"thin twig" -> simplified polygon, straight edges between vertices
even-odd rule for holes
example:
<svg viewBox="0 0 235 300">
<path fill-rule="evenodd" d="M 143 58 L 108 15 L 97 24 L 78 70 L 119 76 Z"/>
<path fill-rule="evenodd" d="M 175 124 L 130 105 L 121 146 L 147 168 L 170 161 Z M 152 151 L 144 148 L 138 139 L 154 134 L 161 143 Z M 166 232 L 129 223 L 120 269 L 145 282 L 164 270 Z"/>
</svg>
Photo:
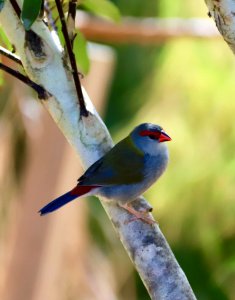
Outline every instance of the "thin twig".
<svg viewBox="0 0 235 300">
<path fill-rule="evenodd" d="M 10 2 L 14 10 L 19 18 L 20 20 L 21 10 L 16 0 L 10 0 Z"/>
<path fill-rule="evenodd" d="M 3 56 L 7 57 L 18 64 L 22 66 L 22 63 L 20 59 L 17 55 L 14 54 L 10 51 L 1 46 L 0 47 L 0 54 L 5 55 Z"/>
<path fill-rule="evenodd" d="M 55 0 L 57 8 L 59 14 L 62 27 L 62 30 L 64 37 L 69 58 L 72 70 L 72 73 L 78 98 L 78 99 L 80 106 L 80 115 L 86 117 L 88 117 L 88 112 L 86 108 L 84 99 L 80 82 L 75 58 L 69 36 L 66 24 L 65 18 L 61 4 L 60 0 Z"/>
<path fill-rule="evenodd" d="M 1 69 L 11 75 L 24 83 L 29 86 L 37 92 L 39 100 L 40 99 L 42 99 L 46 100 L 50 95 L 50 93 L 46 91 L 43 87 L 37 84 L 31 80 L 26 76 L 15 70 L 5 65 L 0 62 L 0 69 Z"/>
<path fill-rule="evenodd" d="M 75 20 L 76 14 L 77 0 L 70 0 L 69 3 L 68 12 L 67 23 L 68 33 L 69 35 L 72 48 L 73 48 L 73 43 L 76 36 L 75 33 Z"/>
</svg>

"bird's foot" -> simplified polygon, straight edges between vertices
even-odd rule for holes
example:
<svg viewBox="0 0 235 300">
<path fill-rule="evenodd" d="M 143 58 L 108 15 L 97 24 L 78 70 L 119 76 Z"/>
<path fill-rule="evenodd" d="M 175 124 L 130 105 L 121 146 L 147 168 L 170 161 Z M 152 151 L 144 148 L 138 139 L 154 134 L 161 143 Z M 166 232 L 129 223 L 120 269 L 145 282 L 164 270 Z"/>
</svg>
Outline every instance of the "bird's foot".
<svg viewBox="0 0 235 300">
<path fill-rule="evenodd" d="M 158 224 L 157 223 L 157 222 L 149 217 L 148 217 L 146 213 L 140 213 L 137 215 L 136 213 L 135 217 L 134 217 L 131 219 L 125 222 L 125 224 L 128 224 L 134 221 L 139 220 L 140 220 L 150 225 Z"/>
<path fill-rule="evenodd" d="M 135 216 L 131 219 L 125 222 L 125 224 L 129 224 L 129 223 L 137 220 L 141 220 L 146 223 L 152 225 L 157 223 L 156 221 L 151 218 L 150 217 L 147 211 L 141 212 L 134 209 L 134 208 L 127 204 L 119 204 L 119 206 L 123 208 L 131 214 Z"/>
</svg>

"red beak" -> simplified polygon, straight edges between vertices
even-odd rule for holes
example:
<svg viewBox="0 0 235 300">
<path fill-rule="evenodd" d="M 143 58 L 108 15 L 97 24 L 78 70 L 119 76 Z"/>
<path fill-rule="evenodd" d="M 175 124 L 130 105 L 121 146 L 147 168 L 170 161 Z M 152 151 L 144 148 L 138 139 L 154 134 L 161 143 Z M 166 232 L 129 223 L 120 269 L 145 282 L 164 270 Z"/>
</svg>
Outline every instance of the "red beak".
<svg viewBox="0 0 235 300">
<path fill-rule="evenodd" d="M 161 131 L 161 134 L 159 138 L 159 142 L 171 141 L 171 138 L 163 131 Z"/>
</svg>

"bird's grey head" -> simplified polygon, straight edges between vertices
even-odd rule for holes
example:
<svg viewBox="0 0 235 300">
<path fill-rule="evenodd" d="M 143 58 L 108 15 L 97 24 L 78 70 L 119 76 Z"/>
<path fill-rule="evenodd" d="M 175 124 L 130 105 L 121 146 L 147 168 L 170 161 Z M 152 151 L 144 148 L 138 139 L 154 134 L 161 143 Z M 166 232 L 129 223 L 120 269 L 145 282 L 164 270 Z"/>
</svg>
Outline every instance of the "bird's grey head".
<svg viewBox="0 0 235 300">
<path fill-rule="evenodd" d="M 149 123 L 144 123 L 134 128 L 130 135 L 133 141 L 138 148 L 142 151 L 147 154 L 153 155 L 157 155 L 157 154 L 159 150 L 168 151 L 164 142 L 169 141 L 172 139 L 166 134 L 161 126 Z"/>
</svg>

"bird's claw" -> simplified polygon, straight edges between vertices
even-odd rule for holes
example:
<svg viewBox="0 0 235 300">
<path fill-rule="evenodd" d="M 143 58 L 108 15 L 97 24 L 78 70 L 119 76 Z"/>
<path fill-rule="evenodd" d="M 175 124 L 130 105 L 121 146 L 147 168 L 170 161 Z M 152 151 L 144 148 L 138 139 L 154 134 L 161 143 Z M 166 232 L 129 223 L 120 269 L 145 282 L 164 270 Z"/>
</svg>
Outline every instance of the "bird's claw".
<svg viewBox="0 0 235 300">
<path fill-rule="evenodd" d="M 148 211 L 141 212 L 136 210 L 132 207 L 127 204 L 123 204 L 125 205 L 119 205 L 131 214 L 135 216 L 134 217 L 124 222 L 126 224 L 128 224 L 134 221 L 139 220 L 140 220 L 150 225 L 156 224 L 157 222 L 151 218 L 150 217 L 148 214 Z"/>
<path fill-rule="evenodd" d="M 149 217 L 147 216 L 141 215 L 143 216 L 136 216 L 130 219 L 131 220 L 127 220 L 123 223 L 126 225 L 134 221 L 140 220 L 150 225 L 158 224 L 157 223 L 157 222 Z"/>
</svg>

